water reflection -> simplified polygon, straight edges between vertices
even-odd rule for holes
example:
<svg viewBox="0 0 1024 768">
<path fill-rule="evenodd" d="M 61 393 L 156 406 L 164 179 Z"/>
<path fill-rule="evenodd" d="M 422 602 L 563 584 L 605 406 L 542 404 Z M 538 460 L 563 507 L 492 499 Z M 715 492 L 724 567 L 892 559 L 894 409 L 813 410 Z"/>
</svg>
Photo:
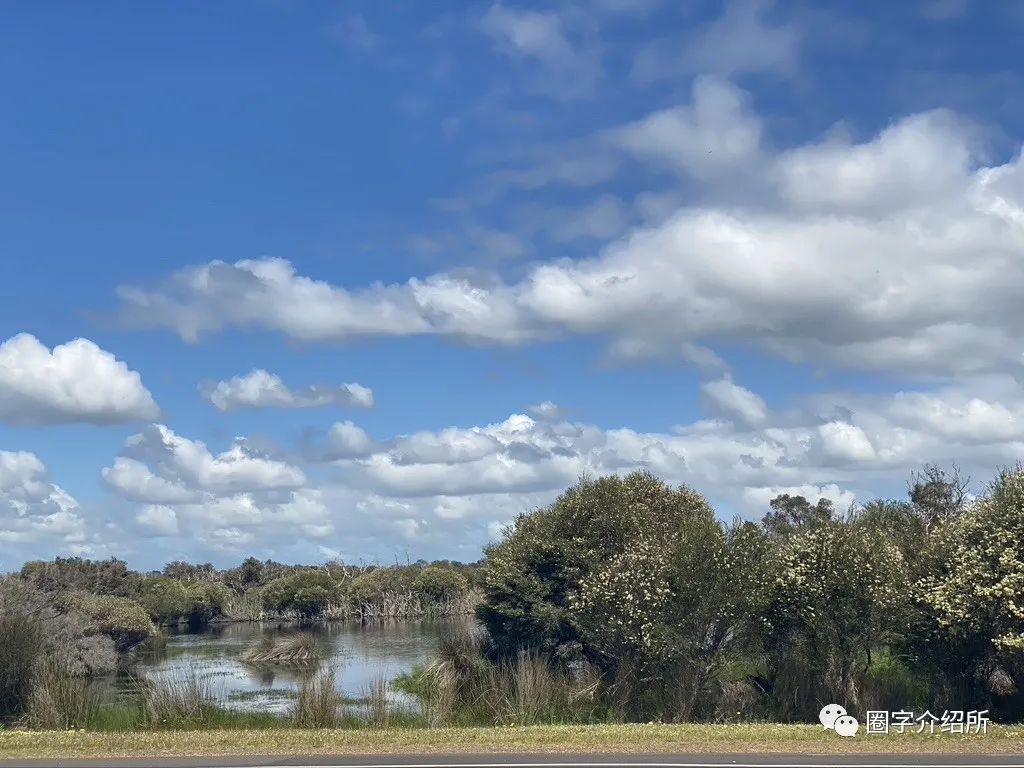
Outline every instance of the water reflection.
<svg viewBox="0 0 1024 768">
<path fill-rule="evenodd" d="M 164 648 L 141 654 L 132 674 L 149 679 L 170 678 L 179 680 L 195 673 L 208 684 L 216 696 L 233 708 L 281 711 L 287 708 L 304 680 L 321 666 L 333 669 L 340 693 L 351 701 L 365 698 L 373 681 L 382 678 L 390 680 L 416 666 L 432 660 L 440 637 L 469 625 L 471 618 L 460 619 L 414 620 L 367 624 L 337 622 L 301 628 L 288 625 L 225 624 L 212 626 L 200 631 L 188 631 L 171 634 Z M 248 664 L 241 660 L 244 652 L 264 638 L 275 639 L 298 632 L 315 634 L 322 659 L 319 664 L 292 665 Z M 129 675 L 118 679 L 118 687 L 127 691 L 131 684 Z M 408 704 L 408 700 L 399 692 L 391 692 L 394 702 Z"/>
</svg>

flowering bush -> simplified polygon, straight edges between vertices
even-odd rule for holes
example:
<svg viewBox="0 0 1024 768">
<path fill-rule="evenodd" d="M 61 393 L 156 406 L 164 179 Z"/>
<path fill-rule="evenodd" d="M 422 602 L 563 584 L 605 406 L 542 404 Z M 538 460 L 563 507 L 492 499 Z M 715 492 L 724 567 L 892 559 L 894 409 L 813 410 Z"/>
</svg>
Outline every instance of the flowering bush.
<svg viewBox="0 0 1024 768">
<path fill-rule="evenodd" d="M 753 598 L 754 579 L 739 570 L 747 567 L 756 537 L 745 525 L 727 532 L 703 496 L 688 488 L 673 489 L 645 472 L 579 482 L 546 508 L 519 518 L 505 541 L 488 549 L 483 575 L 486 600 L 479 613 L 499 648 L 506 653 L 523 648 L 542 650 L 561 660 L 586 659 L 598 668 L 619 706 L 631 717 L 665 716 L 667 700 L 674 717 L 690 714 L 713 677 L 722 653 L 742 635 L 737 626 L 743 605 Z"/>
<path fill-rule="evenodd" d="M 1006 696 L 1019 692 L 1024 685 L 1024 469 L 1018 467 L 1000 474 L 986 495 L 976 500 L 966 513 L 940 530 L 933 545 L 938 554 L 936 571 L 919 580 L 918 593 L 929 622 L 922 655 L 936 665 L 958 670 L 988 693 Z"/>
</svg>

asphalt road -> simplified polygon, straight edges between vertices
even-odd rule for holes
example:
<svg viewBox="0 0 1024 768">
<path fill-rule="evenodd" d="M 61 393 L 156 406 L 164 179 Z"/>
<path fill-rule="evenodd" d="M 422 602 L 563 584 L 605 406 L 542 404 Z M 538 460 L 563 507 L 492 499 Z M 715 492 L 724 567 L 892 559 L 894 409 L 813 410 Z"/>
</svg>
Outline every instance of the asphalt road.
<svg viewBox="0 0 1024 768">
<path fill-rule="evenodd" d="M 250 757 L 160 758 L 53 760 L 0 760 L 0 768 L 19 766 L 38 768 L 451 768 L 716 768 L 723 765 L 738 768 L 774 768 L 778 766 L 797 766 L 804 768 L 1024 768 L 1024 756 L 1006 755 L 981 756 L 971 755 L 838 755 L 833 758 L 821 755 L 754 754 L 596 755 L 441 755 L 386 756 Z"/>
</svg>

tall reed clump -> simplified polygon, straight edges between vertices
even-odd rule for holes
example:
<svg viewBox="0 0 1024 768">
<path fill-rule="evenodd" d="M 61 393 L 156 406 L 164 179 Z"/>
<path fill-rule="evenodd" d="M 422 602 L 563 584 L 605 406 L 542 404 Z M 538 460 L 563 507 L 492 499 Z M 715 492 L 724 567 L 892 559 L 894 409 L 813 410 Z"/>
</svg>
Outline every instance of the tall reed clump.
<svg viewBox="0 0 1024 768">
<path fill-rule="evenodd" d="M 261 596 L 257 590 L 255 590 L 239 594 L 231 593 L 226 598 L 221 607 L 222 612 L 225 618 L 234 621 L 258 622 L 263 620 L 266 615 Z"/>
<path fill-rule="evenodd" d="M 367 692 L 367 707 L 366 716 L 368 725 L 377 728 L 385 728 L 391 723 L 391 709 L 388 697 L 389 683 L 385 677 L 376 677 L 371 682 Z"/>
<path fill-rule="evenodd" d="M 565 722 L 587 722 L 595 717 L 598 687 L 596 678 L 585 670 L 571 671 L 552 663 L 550 659 L 535 651 L 523 651 L 513 658 L 493 660 L 488 658 L 489 642 L 485 634 L 478 631 L 447 636 L 439 645 L 436 661 L 428 667 L 400 680 L 401 688 L 419 697 L 425 718 L 432 727 L 453 724 L 527 724 Z"/>
<path fill-rule="evenodd" d="M 178 677 L 163 677 L 140 682 L 138 691 L 141 704 L 143 723 L 149 727 L 164 728 L 196 727 L 222 719 L 223 709 L 219 705 L 209 683 L 194 672 Z"/>
<path fill-rule="evenodd" d="M 554 670 L 548 659 L 535 652 L 521 651 L 515 659 L 503 662 L 497 666 L 492 676 L 493 680 L 489 698 L 492 703 L 496 722 L 528 725 L 563 719 L 571 719 L 570 703 L 573 698 L 570 678 L 564 673 Z"/>
<path fill-rule="evenodd" d="M 243 661 L 254 664 L 308 664 L 319 660 L 321 653 L 316 637 L 308 633 L 298 633 L 275 641 L 270 638 L 264 638 L 247 650 L 242 657 Z"/>
<path fill-rule="evenodd" d="M 334 671 L 329 669 L 319 671 L 304 681 L 297 696 L 293 713 L 295 727 L 308 729 L 337 727 L 340 723 L 342 699 L 337 690 Z"/>
<path fill-rule="evenodd" d="M 27 708 L 33 685 L 33 677 L 38 665 L 40 649 L 44 647 L 45 637 L 42 621 L 13 612 L 3 611 L 0 615 L 0 719 L 8 719 L 22 714 Z"/>
<path fill-rule="evenodd" d="M 436 660 L 421 673 L 415 687 L 411 689 L 421 700 L 428 723 L 434 727 L 451 723 L 484 721 L 488 715 L 480 710 L 481 697 L 489 687 L 487 681 L 491 672 L 490 664 L 485 656 L 487 638 L 482 632 L 468 631 L 445 635 L 439 642 Z"/>
<path fill-rule="evenodd" d="M 56 722 L 62 718 L 53 713 L 45 714 L 51 699 L 56 710 L 74 712 L 74 707 L 67 708 L 60 705 L 66 695 L 58 690 L 58 677 L 68 677 L 68 686 L 78 686 L 80 682 L 70 682 L 89 675 L 113 671 L 116 663 L 113 641 L 106 635 L 96 631 L 80 613 L 56 602 L 53 597 L 38 590 L 25 580 L 15 577 L 0 577 L 0 722 L 13 722 L 26 715 L 34 703 L 39 721 Z"/>
<path fill-rule="evenodd" d="M 37 662 L 33 675 L 31 690 L 28 696 L 24 721 L 28 727 L 41 730 L 67 730 L 90 727 L 106 702 L 96 687 L 83 677 L 74 675 L 56 657 L 50 656 Z"/>
</svg>

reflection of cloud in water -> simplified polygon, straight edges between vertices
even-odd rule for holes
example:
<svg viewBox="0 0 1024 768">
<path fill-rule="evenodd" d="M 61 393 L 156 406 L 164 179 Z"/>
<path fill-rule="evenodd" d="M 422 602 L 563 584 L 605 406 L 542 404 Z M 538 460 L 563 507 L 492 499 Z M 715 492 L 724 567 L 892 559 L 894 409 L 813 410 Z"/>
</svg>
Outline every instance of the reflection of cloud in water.
<svg viewBox="0 0 1024 768">
<path fill-rule="evenodd" d="M 365 699 L 373 682 L 382 678 L 390 681 L 418 664 L 429 663 L 433 658 L 440 637 L 469 623 L 470 619 L 449 619 L 434 621 L 395 621 L 362 625 L 351 622 L 337 622 L 300 629 L 286 625 L 261 625 L 244 623 L 217 625 L 199 633 L 171 634 L 165 652 L 141 658 L 139 671 L 143 677 L 183 679 L 193 674 L 205 679 L 217 679 L 211 686 L 215 695 L 231 708 L 282 713 L 290 707 L 303 681 L 317 670 L 318 665 L 249 665 L 241 661 L 242 654 L 260 640 L 303 632 L 311 633 L 316 637 L 322 656 L 321 666 L 333 670 L 339 691 L 348 701 Z M 397 705 L 412 706 L 412 701 L 407 695 L 391 690 L 389 698 Z"/>
</svg>

